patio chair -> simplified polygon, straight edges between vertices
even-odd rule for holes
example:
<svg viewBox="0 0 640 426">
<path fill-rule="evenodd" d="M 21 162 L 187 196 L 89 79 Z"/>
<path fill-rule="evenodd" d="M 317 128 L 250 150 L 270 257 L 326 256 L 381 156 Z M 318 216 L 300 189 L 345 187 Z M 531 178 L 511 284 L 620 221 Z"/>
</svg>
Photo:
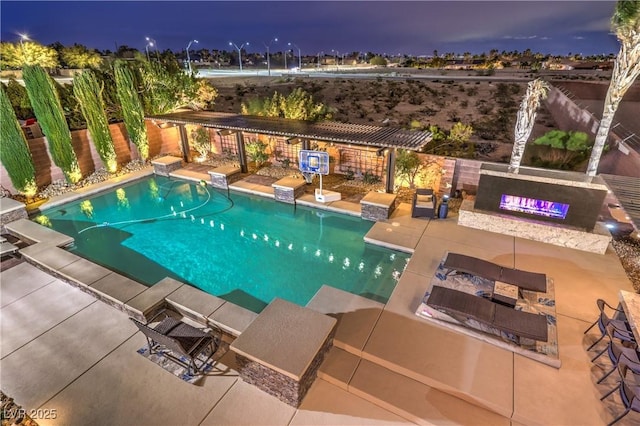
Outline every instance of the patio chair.
<svg viewBox="0 0 640 426">
<path fill-rule="evenodd" d="M 620 344 L 616 341 L 619 332 L 614 329 L 612 325 L 609 325 L 606 330 L 606 334 L 609 338 L 609 343 L 606 348 L 597 354 L 591 361 L 593 362 L 600 357 L 603 353 L 607 352 L 613 367 L 596 382 L 600 383 L 603 381 L 616 370 L 619 364 L 624 360 L 624 363 L 636 370 L 640 373 L 640 360 L 637 348 L 625 347 Z"/>
<path fill-rule="evenodd" d="M 603 396 L 600 400 L 603 400 L 618 390 L 620 391 L 620 395 L 622 402 L 626 409 L 607 425 L 611 426 L 619 421 L 632 411 L 639 413 L 640 411 L 640 386 L 635 385 L 640 382 L 640 375 L 634 374 L 628 381 L 626 378 L 627 368 L 623 366 L 621 373 L 621 380 L 617 386 Z"/>
<path fill-rule="evenodd" d="M 211 334 L 167 315 L 165 311 L 161 311 L 145 324 L 133 318 L 129 318 L 146 337 L 150 353 L 160 353 L 172 361 L 188 369 L 189 375 L 204 374 L 204 368 L 217 350 L 220 343 L 221 333 Z M 166 316 L 153 327 L 149 325 L 162 313 Z M 204 353 L 207 359 L 202 360 L 198 357 Z M 200 360 L 200 365 L 196 362 Z"/>
<path fill-rule="evenodd" d="M 474 257 L 457 253 L 448 253 L 443 266 L 451 271 L 467 273 L 489 279 L 495 281 L 500 281 L 511 284 L 523 289 L 539 292 L 546 292 L 547 287 L 546 278 L 546 274 L 526 271 L 510 268 L 503 267 L 495 263 Z"/>
<path fill-rule="evenodd" d="M 521 337 L 542 341 L 547 341 L 548 337 L 547 316 L 520 311 L 501 305 L 479 296 L 440 286 L 433 286 L 426 304 L 455 318 L 459 317 L 472 319 L 500 330 Z"/>
<path fill-rule="evenodd" d="M 584 331 L 584 334 L 588 333 L 597 323 L 601 336 L 587 348 L 587 352 L 590 350 L 606 336 L 607 332 L 606 330 L 608 325 L 613 326 L 614 337 L 624 341 L 635 342 L 635 339 L 633 335 L 630 331 L 630 327 L 625 319 L 613 319 L 605 312 L 605 308 L 609 308 L 609 310 L 613 311 L 615 315 L 622 315 L 622 318 L 626 318 L 623 311 L 612 306 L 602 299 L 597 299 L 596 303 L 600 312 L 598 319 Z"/>
<path fill-rule="evenodd" d="M 421 217 L 436 218 L 436 210 L 437 198 L 432 189 L 418 188 L 414 194 L 412 204 L 412 217 Z"/>
</svg>

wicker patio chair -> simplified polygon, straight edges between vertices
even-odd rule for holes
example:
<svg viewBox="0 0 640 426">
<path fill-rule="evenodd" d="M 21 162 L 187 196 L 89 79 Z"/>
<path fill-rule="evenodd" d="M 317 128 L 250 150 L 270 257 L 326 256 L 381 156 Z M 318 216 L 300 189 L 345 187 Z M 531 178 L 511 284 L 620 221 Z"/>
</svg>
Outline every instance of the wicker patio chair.
<svg viewBox="0 0 640 426">
<path fill-rule="evenodd" d="M 412 204 L 412 217 L 421 217 L 436 218 L 436 212 L 437 198 L 432 189 L 417 188 L 414 194 Z"/>
<path fill-rule="evenodd" d="M 189 375 L 204 374 L 204 368 L 218 349 L 221 335 L 217 333 L 212 334 L 192 326 L 165 314 L 165 317 L 153 327 L 149 324 L 156 318 L 151 319 L 147 325 L 133 318 L 129 318 L 146 337 L 150 353 L 161 353 L 172 361 L 188 369 Z M 204 353 L 207 358 L 203 360 L 198 357 Z"/>
<path fill-rule="evenodd" d="M 472 274 L 495 281 L 500 281 L 511 284 L 523 289 L 540 292 L 546 292 L 547 286 L 545 274 L 526 271 L 511 268 L 507 268 L 485 260 L 470 256 L 457 253 L 448 253 L 447 257 L 443 266 L 449 270 Z"/>
</svg>

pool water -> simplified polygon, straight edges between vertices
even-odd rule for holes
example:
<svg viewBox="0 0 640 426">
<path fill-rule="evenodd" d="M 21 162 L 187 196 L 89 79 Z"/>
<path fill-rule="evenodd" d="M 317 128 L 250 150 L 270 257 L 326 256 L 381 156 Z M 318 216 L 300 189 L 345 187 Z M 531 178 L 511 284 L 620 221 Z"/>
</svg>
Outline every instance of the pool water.
<svg viewBox="0 0 640 426">
<path fill-rule="evenodd" d="M 365 243 L 363 237 L 373 224 L 360 218 L 277 202 L 268 199 L 236 193 L 216 190 L 204 185 L 154 176 L 97 196 L 46 211 L 35 220 L 76 239 L 72 252 L 150 286 L 169 276 L 259 313 L 273 298 L 279 297 L 304 306 L 323 284 L 386 303 L 409 259 L 409 255 Z"/>
</svg>

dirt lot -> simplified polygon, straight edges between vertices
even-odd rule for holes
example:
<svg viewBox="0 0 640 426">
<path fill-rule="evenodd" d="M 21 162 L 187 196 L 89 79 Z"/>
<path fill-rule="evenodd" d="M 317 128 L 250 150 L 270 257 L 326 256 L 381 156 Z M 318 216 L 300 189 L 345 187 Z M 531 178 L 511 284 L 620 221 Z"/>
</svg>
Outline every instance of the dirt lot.
<svg viewBox="0 0 640 426">
<path fill-rule="evenodd" d="M 442 77 L 435 75 L 431 79 L 413 78 L 413 69 L 410 76 L 396 73 L 400 78 L 384 78 L 373 73 L 370 78 L 319 78 L 263 77 L 223 78 L 211 79 L 220 92 L 215 107 L 216 111 L 240 113 L 242 104 L 250 99 L 267 97 L 278 91 L 286 95 L 296 87 L 300 87 L 312 94 L 315 100 L 324 103 L 335 109 L 334 120 L 343 122 L 425 129 L 432 125 L 448 131 L 457 121 L 474 126 L 474 134 L 471 139 L 474 147 L 460 152 L 449 152 L 450 155 L 505 162 L 509 159 L 512 147 L 513 130 L 519 104 L 525 92 L 527 83 L 537 76 L 526 72 L 505 72 L 496 74 L 494 78 L 477 76 L 475 71 L 429 71 L 442 73 Z M 536 138 L 557 125 L 543 104 L 538 112 L 532 138 Z M 598 81 L 601 75 L 585 77 Z M 385 70 L 384 76 L 389 77 L 391 71 Z M 561 79 L 550 75 L 544 78 Z"/>
</svg>

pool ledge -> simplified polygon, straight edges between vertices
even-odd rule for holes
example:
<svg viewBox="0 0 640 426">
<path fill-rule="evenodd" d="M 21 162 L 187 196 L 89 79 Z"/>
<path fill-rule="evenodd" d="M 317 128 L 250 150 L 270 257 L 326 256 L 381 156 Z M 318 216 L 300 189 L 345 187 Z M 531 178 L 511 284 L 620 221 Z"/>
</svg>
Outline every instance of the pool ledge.
<svg viewBox="0 0 640 426">
<path fill-rule="evenodd" d="M 140 170 L 128 173 L 124 175 L 109 179 L 105 181 L 89 185 L 64 194 L 52 197 L 47 201 L 42 204 L 39 208 L 40 211 L 55 207 L 92 195 L 112 189 L 114 186 L 135 181 L 151 175 L 153 174 L 153 166 L 147 166 Z"/>
</svg>

